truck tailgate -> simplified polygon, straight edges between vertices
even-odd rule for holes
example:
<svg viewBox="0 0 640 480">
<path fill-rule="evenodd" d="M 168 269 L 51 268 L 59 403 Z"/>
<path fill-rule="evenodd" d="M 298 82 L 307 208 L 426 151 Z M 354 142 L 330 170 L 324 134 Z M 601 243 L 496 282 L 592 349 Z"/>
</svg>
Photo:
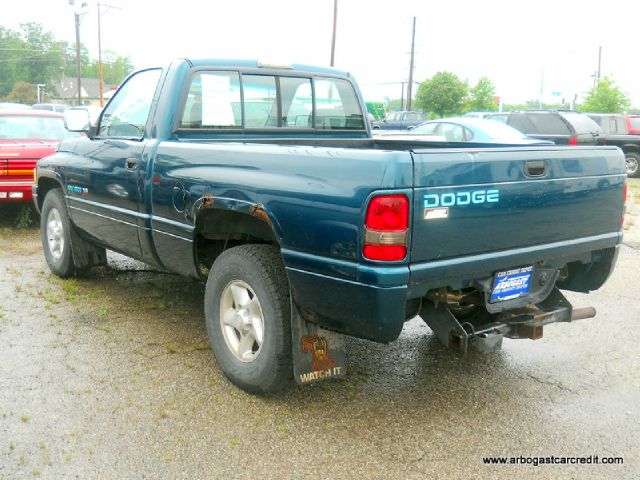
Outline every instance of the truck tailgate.
<svg viewBox="0 0 640 480">
<path fill-rule="evenodd" d="M 434 150 L 413 152 L 415 168 L 414 209 L 410 260 L 413 264 L 477 254 L 481 254 L 588 237 L 619 231 L 623 211 L 624 159 L 620 149 L 607 147 L 563 148 L 540 147 L 478 150 Z"/>
</svg>

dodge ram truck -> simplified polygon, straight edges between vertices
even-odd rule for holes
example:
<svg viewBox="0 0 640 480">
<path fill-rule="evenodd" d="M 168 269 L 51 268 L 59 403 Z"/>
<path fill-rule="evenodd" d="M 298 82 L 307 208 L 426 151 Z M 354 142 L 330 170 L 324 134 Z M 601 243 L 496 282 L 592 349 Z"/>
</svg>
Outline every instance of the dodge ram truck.
<svg viewBox="0 0 640 480">
<path fill-rule="evenodd" d="M 471 349 L 487 352 L 500 348 L 503 338 L 541 338 L 545 324 L 594 317 L 593 308 L 573 308 L 560 289 L 585 292 L 600 288 L 613 270 L 620 243 L 626 184 L 624 156 L 617 147 L 518 146 L 373 138 L 362 98 L 352 75 L 342 71 L 302 65 L 290 66 L 241 61 L 179 59 L 164 67 L 147 69 L 132 74 L 120 87 L 93 125 L 86 110 L 77 107 L 64 112 L 68 129 L 86 134 L 60 143 L 56 153 L 38 163 L 34 199 L 41 214 L 41 234 L 45 258 L 52 273 L 64 278 L 105 263 L 108 248 L 162 269 L 206 282 L 204 301 L 205 321 L 213 353 L 222 371 L 237 386 L 254 393 L 277 391 L 294 382 L 307 383 L 345 375 L 345 334 L 384 343 L 397 339 L 406 320 L 420 315 L 446 345 L 463 353 Z"/>
</svg>

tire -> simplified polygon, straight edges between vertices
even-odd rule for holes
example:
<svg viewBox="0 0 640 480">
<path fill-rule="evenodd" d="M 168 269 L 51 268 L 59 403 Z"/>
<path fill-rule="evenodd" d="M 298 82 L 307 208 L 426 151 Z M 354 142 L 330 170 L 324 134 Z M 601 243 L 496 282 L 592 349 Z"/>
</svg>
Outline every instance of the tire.
<svg viewBox="0 0 640 480">
<path fill-rule="evenodd" d="M 42 243 L 46 261 L 51 271 L 56 275 L 63 278 L 69 277 L 75 274 L 75 268 L 71 248 L 71 226 L 61 189 L 56 188 L 48 191 L 43 202 L 40 226 Z"/>
<path fill-rule="evenodd" d="M 635 152 L 626 152 L 625 155 L 625 169 L 628 177 L 638 177 L 640 174 L 640 155 Z"/>
<path fill-rule="evenodd" d="M 71 222 L 68 215 L 62 191 L 56 188 L 47 192 L 43 202 L 40 226 L 42 243 L 46 261 L 51 271 L 62 278 L 84 274 L 89 271 L 92 266 L 107 265 L 106 248 L 88 241 L 78 235 Z"/>
<path fill-rule="evenodd" d="M 293 383 L 290 297 L 289 286 L 279 250 L 272 245 L 240 245 L 225 251 L 214 262 L 207 281 L 205 293 L 205 316 L 207 329 L 214 355 L 223 373 L 237 386 L 250 393 L 265 394 L 285 389 Z"/>
</svg>

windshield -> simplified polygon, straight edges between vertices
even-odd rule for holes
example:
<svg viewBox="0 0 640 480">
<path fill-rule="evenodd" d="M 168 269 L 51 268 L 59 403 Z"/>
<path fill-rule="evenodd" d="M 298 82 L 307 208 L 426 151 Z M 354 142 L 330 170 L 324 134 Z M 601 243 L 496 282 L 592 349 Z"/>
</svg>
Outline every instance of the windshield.
<svg viewBox="0 0 640 480">
<path fill-rule="evenodd" d="M 64 125 L 63 118 L 59 117 L 15 115 L 4 115 L 0 117 L 0 140 L 63 140 L 80 134 L 69 132 Z"/>
</svg>

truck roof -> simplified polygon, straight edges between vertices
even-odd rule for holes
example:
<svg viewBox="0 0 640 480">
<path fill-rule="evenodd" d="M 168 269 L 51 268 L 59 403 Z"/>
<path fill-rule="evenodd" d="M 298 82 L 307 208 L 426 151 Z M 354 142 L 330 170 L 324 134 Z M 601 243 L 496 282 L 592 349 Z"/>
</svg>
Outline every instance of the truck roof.
<svg viewBox="0 0 640 480">
<path fill-rule="evenodd" d="M 266 70 L 285 70 L 302 71 L 315 74 L 332 75 L 346 77 L 351 76 L 348 72 L 332 68 L 299 64 L 286 64 L 279 62 L 266 61 L 242 59 L 195 59 L 185 58 L 183 59 L 195 67 L 231 67 L 257 69 L 263 68 Z"/>
</svg>

